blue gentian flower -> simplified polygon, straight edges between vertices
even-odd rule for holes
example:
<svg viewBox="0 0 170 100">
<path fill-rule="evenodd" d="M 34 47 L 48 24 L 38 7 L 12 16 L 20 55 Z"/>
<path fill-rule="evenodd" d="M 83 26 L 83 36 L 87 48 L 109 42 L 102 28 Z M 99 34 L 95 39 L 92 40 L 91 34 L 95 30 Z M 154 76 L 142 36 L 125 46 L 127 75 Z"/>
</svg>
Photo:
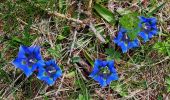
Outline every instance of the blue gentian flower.
<svg viewBox="0 0 170 100">
<path fill-rule="evenodd" d="M 157 24 L 157 19 L 155 18 L 148 18 L 141 16 L 139 17 L 140 21 L 139 26 L 141 29 L 140 33 L 139 31 L 139 35 L 144 41 L 145 42 L 146 42 L 151 38 L 158 33 Z"/>
<path fill-rule="evenodd" d="M 39 61 L 43 60 L 40 52 L 40 47 L 38 46 L 29 46 L 31 47 L 24 46 L 20 46 L 17 58 L 15 58 L 12 62 L 13 65 L 17 68 L 21 69 L 26 75 L 28 77 L 35 71 L 40 64 Z"/>
<path fill-rule="evenodd" d="M 38 76 L 37 74 L 38 79 L 42 80 L 43 81 L 44 81 L 51 86 L 55 83 L 56 79 L 60 77 L 62 75 L 62 71 L 61 70 L 57 64 L 55 60 L 50 60 L 45 62 L 44 61 L 44 65 L 38 67 Z"/>
<path fill-rule="evenodd" d="M 96 60 L 95 61 L 93 70 L 89 76 L 90 77 L 94 79 L 94 80 L 99 82 L 102 87 L 109 85 L 111 82 L 111 81 L 116 80 L 118 80 L 118 75 L 115 68 L 114 67 L 114 62 L 113 60 L 109 61 L 103 61 L 98 59 Z"/>
<path fill-rule="evenodd" d="M 139 40 L 137 38 L 133 40 L 129 40 L 131 39 L 127 36 L 127 33 L 126 35 L 127 30 L 123 28 L 121 28 L 117 35 L 118 36 L 114 38 L 113 41 L 115 43 L 119 46 L 121 47 L 123 53 L 125 53 L 130 49 L 136 47 L 140 46 L 139 45 Z"/>
</svg>

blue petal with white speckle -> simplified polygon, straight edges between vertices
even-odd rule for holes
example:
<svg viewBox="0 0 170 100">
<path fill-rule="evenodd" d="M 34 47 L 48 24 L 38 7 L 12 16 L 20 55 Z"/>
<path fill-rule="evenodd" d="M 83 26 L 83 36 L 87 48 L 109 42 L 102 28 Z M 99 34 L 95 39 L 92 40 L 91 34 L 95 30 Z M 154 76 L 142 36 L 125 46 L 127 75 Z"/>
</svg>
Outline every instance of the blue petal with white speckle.
<svg viewBox="0 0 170 100">
<path fill-rule="evenodd" d="M 50 61 L 46 61 L 45 60 L 44 65 L 38 67 L 38 71 L 37 78 L 41 80 L 46 82 L 47 84 L 51 86 L 55 83 L 56 79 L 60 77 L 61 75 L 62 77 L 62 72 L 58 65 L 57 64 L 55 60 L 48 60 Z"/>
<path fill-rule="evenodd" d="M 156 18 L 148 18 L 141 16 L 139 17 L 140 21 L 139 26 L 141 29 L 140 33 L 139 31 L 139 35 L 144 41 L 145 42 L 146 42 L 155 35 L 159 34 L 158 33 L 157 25 L 157 21 Z"/>
<path fill-rule="evenodd" d="M 126 35 L 127 30 L 123 28 L 121 28 L 117 35 L 113 40 L 113 42 L 117 44 L 117 45 L 121 47 L 123 53 L 125 53 L 130 49 L 135 48 L 133 47 L 138 47 L 139 45 L 139 40 L 137 38 L 133 40 L 129 40 L 131 39 L 127 36 L 127 33 Z"/>
<path fill-rule="evenodd" d="M 99 82 L 102 87 L 104 87 L 110 84 L 112 82 L 110 81 L 117 80 L 118 80 L 118 75 L 116 69 L 114 67 L 114 61 L 113 60 L 107 61 L 103 61 L 98 59 L 96 60 L 95 61 L 93 70 L 89 76 L 90 77 L 94 79 L 94 80 Z M 109 73 L 102 73 L 101 70 L 102 68 L 106 68 L 104 67 L 108 67 Z"/>
<path fill-rule="evenodd" d="M 12 62 L 12 63 L 15 67 L 20 69 L 24 72 L 27 77 L 29 77 L 37 68 L 40 64 L 40 63 L 38 62 L 43 60 L 40 52 L 40 47 L 38 46 L 29 46 L 31 47 L 23 46 L 21 45 L 19 49 L 18 55 L 17 58 L 15 58 Z"/>
</svg>

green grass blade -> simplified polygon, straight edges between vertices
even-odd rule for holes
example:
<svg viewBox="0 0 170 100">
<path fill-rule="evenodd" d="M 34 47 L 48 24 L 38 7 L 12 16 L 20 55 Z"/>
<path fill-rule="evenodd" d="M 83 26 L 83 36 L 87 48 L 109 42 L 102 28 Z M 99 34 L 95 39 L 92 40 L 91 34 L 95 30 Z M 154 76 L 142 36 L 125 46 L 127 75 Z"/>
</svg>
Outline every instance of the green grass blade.
<svg viewBox="0 0 170 100">
<path fill-rule="evenodd" d="M 84 51 L 84 55 L 85 57 L 91 65 L 92 66 L 94 66 L 93 60 L 89 53 L 85 50 Z"/>
<path fill-rule="evenodd" d="M 149 11 L 148 16 L 151 16 L 161 9 L 166 3 L 165 1 L 164 3 L 160 4 L 160 5 L 150 12 Z"/>
<path fill-rule="evenodd" d="M 113 25 L 115 24 L 115 19 L 113 13 L 106 8 L 101 5 L 96 3 L 94 6 L 94 10 L 104 19 L 108 22 Z"/>
</svg>

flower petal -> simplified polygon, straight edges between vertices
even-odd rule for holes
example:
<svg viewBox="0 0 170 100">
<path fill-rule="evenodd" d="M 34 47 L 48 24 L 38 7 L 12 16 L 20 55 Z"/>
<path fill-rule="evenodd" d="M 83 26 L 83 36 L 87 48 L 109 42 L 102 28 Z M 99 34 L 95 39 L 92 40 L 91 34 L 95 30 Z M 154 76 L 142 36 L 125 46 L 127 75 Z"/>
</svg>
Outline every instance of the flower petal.
<svg viewBox="0 0 170 100">
<path fill-rule="evenodd" d="M 43 59 L 41 55 L 40 47 L 38 46 L 34 48 L 34 51 L 33 51 L 37 60 L 42 60 Z"/>
<path fill-rule="evenodd" d="M 151 33 L 153 32 L 151 32 L 148 33 L 148 38 L 151 38 L 155 35 Z"/>
<path fill-rule="evenodd" d="M 41 80 L 46 82 L 46 83 L 51 86 L 56 82 L 54 80 L 48 77 L 42 77 Z"/>
<path fill-rule="evenodd" d="M 32 72 L 31 68 L 30 70 L 28 66 L 25 66 L 23 70 L 23 71 L 27 77 L 31 76 L 33 72 Z"/>
<path fill-rule="evenodd" d="M 108 62 L 108 67 L 111 73 L 115 73 L 116 71 L 114 67 L 114 62 L 115 61 L 111 60 L 109 61 Z"/>
<path fill-rule="evenodd" d="M 142 39 L 145 41 L 143 42 L 147 42 L 149 40 L 148 35 L 143 32 L 139 32 L 139 36 L 143 38 Z"/>
<path fill-rule="evenodd" d="M 158 31 L 158 29 L 156 25 L 152 25 L 152 30 Z"/>
<path fill-rule="evenodd" d="M 25 53 L 25 48 L 24 50 L 25 47 L 21 45 L 19 48 L 18 57 L 19 58 L 26 58 Z"/>
<path fill-rule="evenodd" d="M 17 58 L 13 60 L 12 63 L 16 68 L 20 68 L 22 66 L 23 68 L 22 64 L 22 60 L 23 59 Z"/>
<path fill-rule="evenodd" d="M 113 76 L 110 75 L 115 74 L 117 74 L 116 69 L 114 67 L 114 61 L 113 60 L 105 61 L 104 61 L 97 59 L 95 62 L 94 67 L 96 66 L 96 70 L 98 71 L 94 72 L 94 68 L 93 69 L 92 73 L 88 76 L 94 79 L 94 80 L 99 82 L 102 87 L 107 86 L 106 80 L 108 80 L 109 84 L 112 80 L 110 79 L 113 79 Z M 108 69 L 110 73 L 101 73 L 103 72 L 98 73 L 101 69 L 98 67 L 100 62 L 104 63 L 103 66 L 100 67 L 104 67 L 106 66 L 110 69 Z"/>
<path fill-rule="evenodd" d="M 136 39 L 133 41 L 128 43 L 128 48 L 130 49 L 136 47 L 140 46 L 139 45 L 139 41 Z"/>
<path fill-rule="evenodd" d="M 110 84 L 110 82 L 114 80 L 118 80 L 118 74 L 117 73 L 113 73 L 107 78 L 106 83 L 109 84 Z"/>
<path fill-rule="evenodd" d="M 34 72 L 38 67 L 38 65 L 36 63 L 31 66 L 31 71 Z"/>
<path fill-rule="evenodd" d="M 54 84 L 56 79 L 60 77 L 62 75 L 62 71 L 61 70 L 56 63 L 56 62 L 53 58 L 52 60 L 46 61 L 47 62 L 41 61 L 37 62 L 39 67 L 38 68 L 38 73 L 37 78 L 44 81 L 49 85 L 50 85 L 50 86 Z M 51 73 L 49 72 L 49 68 L 52 68 L 50 67 L 55 68 L 56 72 L 57 73 Z"/>
<path fill-rule="evenodd" d="M 143 17 L 145 16 L 140 16 L 139 18 L 141 22 L 142 23 L 147 22 L 147 18 Z"/>
<path fill-rule="evenodd" d="M 89 76 L 90 77 L 92 78 L 96 76 L 96 73 L 97 75 L 100 70 L 99 66 L 100 67 L 101 66 L 102 68 L 102 63 L 104 62 L 98 59 L 96 59 L 94 63 L 94 65 L 93 70 Z"/>
<path fill-rule="evenodd" d="M 95 79 L 94 80 L 99 82 L 102 87 L 103 87 L 107 86 L 106 82 L 101 76 L 97 76 L 93 78 Z"/>
<path fill-rule="evenodd" d="M 95 65 L 93 69 L 93 70 L 89 76 L 90 77 L 94 78 L 92 77 L 96 76 L 96 73 L 97 75 L 99 71 L 100 71 L 98 67 L 98 66 Z"/>
<path fill-rule="evenodd" d="M 57 71 L 53 78 L 55 80 L 61 76 L 62 76 L 62 71 L 60 70 L 58 71 Z"/>
<path fill-rule="evenodd" d="M 107 61 L 101 61 L 101 65 L 99 66 L 103 67 L 106 67 L 108 63 Z"/>
<path fill-rule="evenodd" d="M 46 72 L 46 71 L 43 67 L 39 67 L 38 70 L 37 78 L 41 80 L 43 77 L 47 77 Z"/>
<path fill-rule="evenodd" d="M 36 63 L 38 68 L 41 67 L 41 68 L 46 65 L 45 64 L 44 60 L 40 60 Z"/>
<path fill-rule="evenodd" d="M 157 23 L 157 19 L 153 17 L 154 18 L 149 18 L 149 19 L 151 23 L 151 25 L 155 25 Z"/>
<path fill-rule="evenodd" d="M 121 33 L 125 31 L 123 29 L 119 31 L 117 37 L 114 38 L 113 42 L 115 43 L 119 43 L 121 40 L 123 36 L 123 33 Z"/>
<path fill-rule="evenodd" d="M 149 28 L 148 27 L 148 31 L 147 29 L 143 30 L 142 31 L 144 32 L 140 32 L 139 35 L 139 36 L 143 38 L 144 42 L 146 42 L 155 35 L 157 34 L 158 29 L 157 28 L 157 24 L 156 26 L 157 22 L 157 19 L 155 17 L 149 18 L 147 18 L 142 16 L 140 17 L 139 18 L 141 22 L 140 21 L 141 26 L 140 24 L 139 27 L 142 28 L 142 24 L 146 24 L 147 24 Z"/>
<path fill-rule="evenodd" d="M 158 33 L 157 30 L 153 30 L 152 29 L 151 34 L 156 35 Z"/>
<path fill-rule="evenodd" d="M 121 48 L 123 53 L 126 53 L 128 49 L 127 46 L 128 45 L 123 42 L 121 42 L 118 44 Z"/>
<path fill-rule="evenodd" d="M 25 59 L 23 59 L 17 58 L 13 60 L 12 63 L 15 67 L 20 69 L 24 72 L 27 77 L 28 77 L 33 73 L 30 68 L 26 65 L 21 62 Z"/>
<path fill-rule="evenodd" d="M 34 51 L 37 46 L 35 45 L 28 47 L 29 54 L 30 53 L 34 53 Z"/>
<path fill-rule="evenodd" d="M 52 64 L 52 60 L 49 60 L 45 62 L 46 66 L 50 66 Z"/>
</svg>

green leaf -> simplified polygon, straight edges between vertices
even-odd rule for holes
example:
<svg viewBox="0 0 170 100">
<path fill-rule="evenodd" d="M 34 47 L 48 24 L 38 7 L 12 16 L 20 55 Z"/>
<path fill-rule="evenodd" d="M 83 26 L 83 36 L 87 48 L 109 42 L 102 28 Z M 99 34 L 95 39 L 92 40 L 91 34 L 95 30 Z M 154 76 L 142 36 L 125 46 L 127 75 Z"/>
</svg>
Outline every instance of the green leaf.
<svg viewBox="0 0 170 100">
<path fill-rule="evenodd" d="M 167 85 L 167 92 L 170 92 L 170 77 L 166 77 L 165 80 L 167 81 L 165 81 Z"/>
<path fill-rule="evenodd" d="M 67 37 L 63 37 L 65 36 L 59 34 L 57 37 L 58 40 L 62 40 L 66 38 Z"/>
<path fill-rule="evenodd" d="M 72 58 L 72 62 L 75 63 L 79 62 L 80 61 L 80 57 L 78 56 L 76 56 Z"/>
<path fill-rule="evenodd" d="M 106 3 L 110 0 L 96 0 L 96 3 Z"/>
<path fill-rule="evenodd" d="M 58 40 L 62 40 L 66 38 L 67 38 L 70 33 L 70 27 L 69 26 L 65 26 L 62 28 L 62 32 L 58 35 L 56 39 Z"/>
<path fill-rule="evenodd" d="M 47 95 L 43 95 L 44 99 L 45 100 L 49 100 L 48 96 Z"/>
<path fill-rule="evenodd" d="M 111 86 L 112 89 L 116 91 L 122 96 L 124 97 L 128 95 L 128 92 L 126 84 L 123 84 L 119 82 L 115 81 L 113 81 L 110 86 Z"/>
<path fill-rule="evenodd" d="M 59 9 L 61 10 L 63 8 L 65 0 L 59 0 L 58 3 L 59 1 L 58 5 L 59 3 Z"/>
<path fill-rule="evenodd" d="M 167 89 L 167 92 L 170 92 L 170 85 Z"/>
<path fill-rule="evenodd" d="M 70 26 L 64 26 L 62 29 L 62 35 L 67 36 L 70 34 Z"/>
<path fill-rule="evenodd" d="M 167 77 L 166 80 L 166 82 L 169 86 L 170 84 L 170 77 Z"/>
<path fill-rule="evenodd" d="M 113 49 L 114 48 L 108 48 L 105 50 L 105 54 L 107 55 L 107 60 L 113 60 L 111 59 L 120 60 L 121 54 Z"/>
<path fill-rule="evenodd" d="M 139 31 L 140 33 L 140 28 L 136 28 L 136 29 L 128 31 L 127 34 L 129 36 L 130 40 L 135 40 L 133 39 L 137 38 Z"/>
<path fill-rule="evenodd" d="M 70 78 L 75 77 L 75 72 L 73 71 L 65 75 L 66 78 Z"/>
<path fill-rule="evenodd" d="M 43 4 L 49 2 L 46 0 L 37 0 L 38 3 L 42 3 Z"/>
<path fill-rule="evenodd" d="M 113 25 L 115 24 L 115 18 L 112 12 L 106 8 L 101 5 L 96 3 L 94 6 L 94 10 L 104 19 L 108 22 Z"/>
<path fill-rule="evenodd" d="M 49 48 L 48 51 L 51 55 L 57 58 L 59 58 L 63 55 L 61 53 L 62 49 L 62 46 L 60 45 L 56 45 L 55 48 Z"/>
<path fill-rule="evenodd" d="M 84 96 L 81 94 L 79 94 L 78 100 L 84 100 Z"/>
<path fill-rule="evenodd" d="M 126 14 L 121 17 L 119 21 L 121 26 L 122 27 L 126 29 L 127 30 L 127 34 L 131 40 L 135 39 L 140 31 L 140 28 L 138 26 L 139 21 L 140 21 L 138 17 L 138 13 L 134 13 L 136 12 L 132 13 Z"/>
<path fill-rule="evenodd" d="M 11 80 L 9 76 L 4 70 L 0 69 L 0 75 L 1 79 L 2 79 L 6 82 L 10 82 Z"/>
<path fill-rule="evenodd" d="M 157 100 L 163 100 L 163 97 L 160 95 L 158 95 Z"/>
<path fill-rule="evenodd" d="M 155 44 L 153 48 L 155 49 L 160 53 L 170 56 L 170 41 L 166 40 L 167 41 L 158 42 Z"/>
<path fill-rule="evenodd" d="M 86 85 L 85 82 L 79 74 L 80 73 L 76 72 L 76 82 L 75 82 L 77 87 L 80 88 L 80 91 L 78 92 L 79 94 L 78 100 L 90 100 L 89 90 Z"/>
<path fill-rule="evenodd" d="M 67 3 L 66 5 L 67 1 L 65 0 L 60 0 L 58 1 L 59 7 L 59 12 L 61 13 L 65 13 L 67 8 Z"/>
<path fill-rule="evenodd" d="M 133 12 L 130 11 L 132 10 L 129 10 L 125 8 L 118 8 L 117 11 L 120 15 L 125 15 Z"/>
<path fill-rule="evenodd" d="M 19 38 L 15 36 L 15 37 L 12 38 L 12 41 L 15 42 L 22 43 L 22 42 L 21 38 Z"/>
<path fill-rule="evenodd" d="M 130 30 L 134 29 L 134 28 L 138 27 L 139 20 L 138 15 L 138 13 L 132 12 L 134 13 L 129 13 L 122 16 L 119 21 L 122 27 L 127 29 Z"/>
<path fill-rule="evenodd" d="M 85 57 L 91 65 L 92 66 L 94 66 L 93 60 L 89 53 L 85 50 L 84 51 L 84 55 Z"/>
<path fill-rule="evenodd" d="M 150 12 L 149 11 L 148 16 L 152 16 L 154 14 L 163 7 L 166 3 L 165 1 L 164 3 L 160 4 L 160 5 Z"/>
</svg>

